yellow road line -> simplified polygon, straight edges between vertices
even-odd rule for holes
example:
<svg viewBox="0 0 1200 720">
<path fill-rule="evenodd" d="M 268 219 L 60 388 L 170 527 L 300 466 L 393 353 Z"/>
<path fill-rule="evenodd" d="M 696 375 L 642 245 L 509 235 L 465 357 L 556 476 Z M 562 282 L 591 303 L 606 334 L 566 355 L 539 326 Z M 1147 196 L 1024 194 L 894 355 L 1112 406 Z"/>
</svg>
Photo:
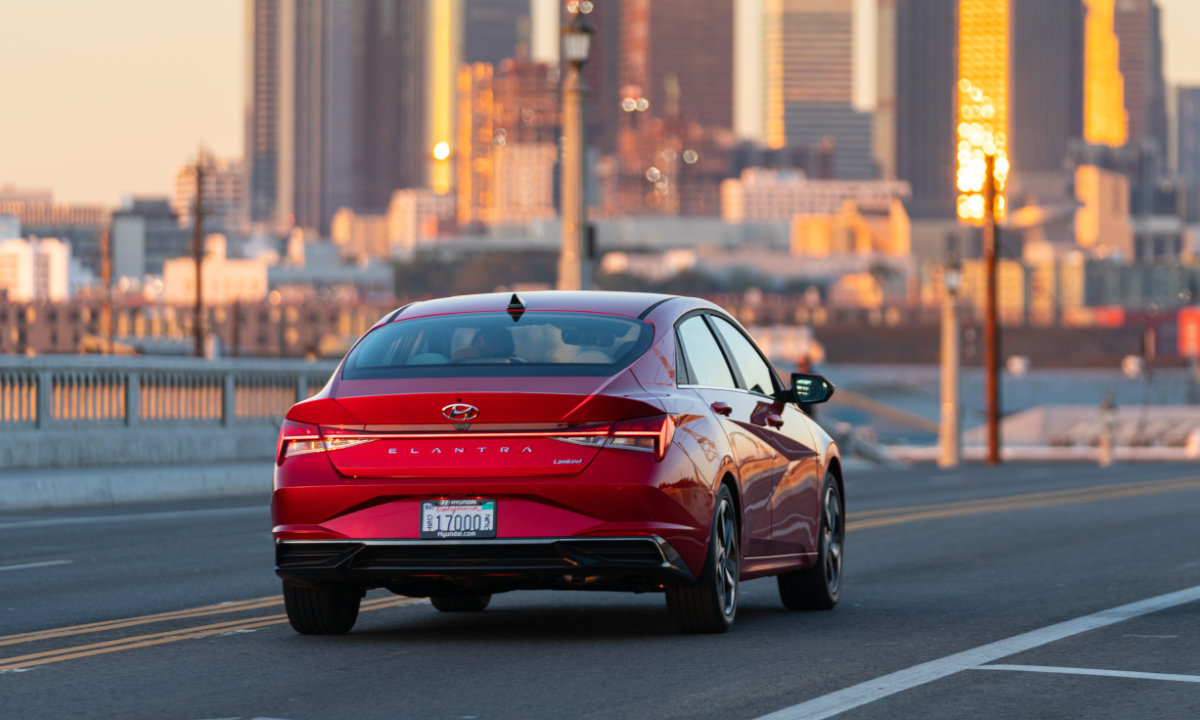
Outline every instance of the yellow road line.
<svg viewBox="0 0 1200 720">
<path fill-rule="evenodd" d="M 69 660 L 158 645 L 185 640 L 201 638 L 281 624 L 287 622 L 286 614 L 271 615 L 130 637 L 0 659 L 0 671 L 23 669 Z M 360 612 L 366 612 L 420 602 L 420 598 L 381 598 L 363 603 Z"/>
<path fill-rule="evenodd" d="M 847 530 L 860 530 L 926 520 L 967 516 L 990 513 L 1120 499 L 1200 489 L 1200 477 L 1151 481 L 1044 492 L 960 502 L 849 513 L 847 520 Z"/>
<path fill-rule="evenodd" d="M 60 637 L 99 632 L 133 626 L 173 620 L 246 611 L 282 604 L 282 598 L 278 595 L 248 600 L 206 606 L 176 611 L 171 611 L 138 617 L 103 621 L 52 629 L 29 632 L 0 637 L 0 646 L 4 646 Z"/>
</svg>

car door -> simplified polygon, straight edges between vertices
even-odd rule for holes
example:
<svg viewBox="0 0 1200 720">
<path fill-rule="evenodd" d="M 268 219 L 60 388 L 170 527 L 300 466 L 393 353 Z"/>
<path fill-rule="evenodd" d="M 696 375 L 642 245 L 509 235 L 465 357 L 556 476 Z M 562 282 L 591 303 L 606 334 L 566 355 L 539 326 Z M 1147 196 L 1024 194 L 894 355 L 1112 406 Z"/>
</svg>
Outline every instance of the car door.
<svg viewBox="0 0 1200 720">
<path fill-rule="evenodd" d="M 729 442 L 730 451 L 738 469 L 743 522 L 742 535 L 742 554 L 747 557 L 767 555 L 771 530 L 770 504 L 775 480 L 773 476 L 773 452 L 751 428 L 756 403 L 739 387 L 730 362 L 708 324 L 704 313 L 695 313 L 682 319 L 676 326 L 677 337 L 683 360 L 680 387 L 697 393 L 719 421 Z"/>
<path fill-rule="evenodd" d="M 815 548 L 816 512 L 819 489 L 819 461 L 809 421 L 794 403 L 779 401 L 776 394 L 782 389 L 778 377 L 752 340 L 729 319 L 714 314 L 708 319 L 732 361 L 739 385 L 754 404 L 747 427 L 771 450 L 772 474 L 770 509 L 771 521 L 767 554 L 775 556 L 812 552 Z"/>
</svg>

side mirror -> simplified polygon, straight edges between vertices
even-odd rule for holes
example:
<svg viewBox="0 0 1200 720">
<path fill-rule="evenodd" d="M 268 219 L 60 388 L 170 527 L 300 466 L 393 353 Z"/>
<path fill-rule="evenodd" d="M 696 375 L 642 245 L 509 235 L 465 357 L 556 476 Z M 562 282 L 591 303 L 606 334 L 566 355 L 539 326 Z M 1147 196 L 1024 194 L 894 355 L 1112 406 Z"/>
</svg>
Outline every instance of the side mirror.
<svg viewBox="0 0 1200 720">
<path fill-rule="evenodd" d="M 795 402 L 799 404 L 813 404 L 826 402 L 833 396 L 835 389 L 834 385 L 822 376 L 813 374 L 792 373 L 791 378 L 791 384 Z"/>
</svg>

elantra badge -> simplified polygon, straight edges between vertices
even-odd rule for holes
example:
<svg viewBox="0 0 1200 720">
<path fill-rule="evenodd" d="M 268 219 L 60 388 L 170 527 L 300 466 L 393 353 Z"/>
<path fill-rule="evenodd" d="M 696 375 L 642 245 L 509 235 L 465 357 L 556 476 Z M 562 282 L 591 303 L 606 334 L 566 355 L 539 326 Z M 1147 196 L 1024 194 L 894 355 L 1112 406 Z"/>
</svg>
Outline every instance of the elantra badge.
<svg viewBox="0 0 1200 720">
<path fill-rule="evenodd" d="M 476 419 L 479 414 L 478 408 L 472 405 L 463 403 L 454 403 L 446 406 L 442 408 L 443 415 L 454 422 L 470 422 Z"/>
</svg>

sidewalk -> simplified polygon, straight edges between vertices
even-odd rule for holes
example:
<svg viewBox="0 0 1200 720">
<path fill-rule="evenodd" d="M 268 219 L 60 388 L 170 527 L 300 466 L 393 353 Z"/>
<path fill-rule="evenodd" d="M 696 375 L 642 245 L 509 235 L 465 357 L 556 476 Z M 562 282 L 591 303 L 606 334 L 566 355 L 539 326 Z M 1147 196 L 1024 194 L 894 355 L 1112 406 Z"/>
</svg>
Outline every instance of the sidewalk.
<svg viewBox="0 0 1200 720">
<path fill-rule="evenodd" d="M 215 462 L 202 465 L 178 465 L 19 470 L 0 472 L 0 511 L 59 508 L 90 505 L 116 505 L 133 502 L 230 496 L 267 495 L 272 487 L 273 466 L 270 460 L 247 462 Z"/>
</svg>

